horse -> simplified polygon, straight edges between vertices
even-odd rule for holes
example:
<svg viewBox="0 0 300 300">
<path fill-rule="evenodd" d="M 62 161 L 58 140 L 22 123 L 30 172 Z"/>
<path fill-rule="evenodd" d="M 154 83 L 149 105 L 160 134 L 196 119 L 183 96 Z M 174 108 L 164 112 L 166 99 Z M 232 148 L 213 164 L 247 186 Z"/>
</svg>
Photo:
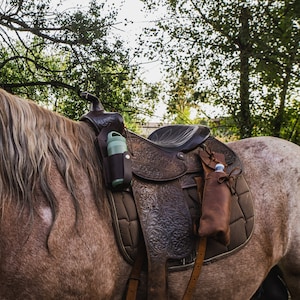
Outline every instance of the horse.
<svg viewBox="0 0 300 300">
<path fill-rule="evenodd" d="M 87 123 L 70 120 L 62 116 L 21 98 L 0 90 L 0 295 L 0 299 L 121 299 L 126 291 L 127 283 L 132 267 L 120 253 L 112 225 L 112 218 L 103 177 L 103 168 L 94 145 L 95 133 Z M 227 145 L 240 157 L 244 167 L 244 175 L 250 189 L 253 199 L 255 221 L 253 233 L 247 244 L 233 254 L 203 266 L 193 295 L 193 299 L 250 299 L 258 289 L 272 268 L 278 264 L 282 273 L 292 299 L 300 299 L 300 293 L 300 147 L 292 143 L 275 137 L 255 137 L 232 142 Z M 192 270 L 188 269 L 168 273 L 168 299 L 181 299 L 190 278 Z M 138 293 L 138 299 L 145 299 L 147 286 L 146 273 L 142 271 Z"/>
</svg>

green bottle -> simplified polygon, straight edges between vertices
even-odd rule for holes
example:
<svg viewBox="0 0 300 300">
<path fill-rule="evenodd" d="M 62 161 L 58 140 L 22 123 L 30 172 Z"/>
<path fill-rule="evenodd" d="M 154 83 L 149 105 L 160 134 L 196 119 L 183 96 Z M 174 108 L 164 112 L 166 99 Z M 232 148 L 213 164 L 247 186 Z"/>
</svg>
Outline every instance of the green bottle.
<svg viewBox="0 0 300 300">
<path fill-rule="evenodd" d="M 107 150 L 108 156 L 113 156 L 118 154 L 122 154 L 128 150 L 127 147 L 126 140 L 120 133 L 115 131 L 112 131 L 108 133 L 107 140 Z M 119 186 L 124 183 L 124 178 L 112 178 L 112 185 L 114 188 Z M 119 169 L 119 168 L 123 170 L 124 166 L 122 165 L 115 165 L 111 166 L 113 170 Z M 120 160 L 114 159 L 116 160 L 112 160 L 110 161 L 120 162 Z M 117 172 L 115 172 L 119 174 L 121 173 Z"/>
</svg>

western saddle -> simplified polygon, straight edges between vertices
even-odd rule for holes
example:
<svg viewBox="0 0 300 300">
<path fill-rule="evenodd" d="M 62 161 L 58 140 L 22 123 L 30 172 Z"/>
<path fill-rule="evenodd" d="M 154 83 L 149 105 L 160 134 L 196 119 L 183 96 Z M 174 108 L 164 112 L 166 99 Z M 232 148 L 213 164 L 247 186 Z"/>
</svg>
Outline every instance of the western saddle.
<svg viewBox="0 0 300 300">
<path fill-rule="evenodd" d="M 167 273 L 170 262 L 183 259 L 196 252 L 192 263 L 194 267 L 190 282 L 185 292 L 184 299 L 190 299 L 194 290 L 205 255 L 210 245 L 217 243 L 220 250 L 211 256 L 219 255 L 224 251 L 232 252 L 232 249 L 240 246 L 231 246 L 230 239 L 231 223 L 236 222 L 231 212 L 232 204 L 240 200 L 232 201 L 232 197 L 237 195 L 237 181 L 243 181 L 240 194 L 246 195 L 247 185 L 241 178 L 241 164 L 235 153 L 226 146 L 210 136 L 210 131 L 208 127 L 195 125 L 174 125 L 162 127 L 154 131 L 147 139 L 125 129 L 122 116 L 118 113 L 105 112 L 97 97 L 87 93 L 82 93 L 82 97 L 91 102 L 91 111 L 82 116 L 81 120 L 89 123 L 95 131 L 97 138 L 97 145 L 103 167 L 105 181 L 111 201 L 116 222 L 115 226 L 121 251 L 129 263 L 135 261 L 128 288 L 127 299 L 135 299 L 139 276 L 143 263 L 144 248 L 147 256 L 148 284 L 148 299 L 167 299 Z M 130 229 L 123 227 L 118 216 L 118 209 L 114 197 L 125 207 L 124 199 L 128 199 L 138 218 L 135 222 L 134 231 L 128 234 L 130 241 L 134 235 L 137 239 L 128 253 L 124 246 L 124 238 L 121 233 Z M 110 155 L 107 149 L 109 132 L 115 132 L 118 139 L 114 153 Z M 253 216 L 253 210 L 250 205 L 249 212 L 245 214 L 250 221 L 245 229 L 245 241 L 249 239 L 252 230 Z M 216 164 L 222 164 L 226 169 L 222 172 L 215 172 Z M 113 183 L 116 178 L 122 180 L 120 185 L 114 187 Z"/>
</svg>

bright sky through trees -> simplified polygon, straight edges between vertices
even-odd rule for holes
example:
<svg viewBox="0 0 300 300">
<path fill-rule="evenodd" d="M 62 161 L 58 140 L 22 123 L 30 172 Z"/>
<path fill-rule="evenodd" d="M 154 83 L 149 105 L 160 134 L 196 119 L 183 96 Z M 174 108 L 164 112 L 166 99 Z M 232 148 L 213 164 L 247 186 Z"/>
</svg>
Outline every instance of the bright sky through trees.
<svg viewBox="0 0 300 300">
<path fill-rule="evenodd" d="M 138 44 L 137 40 L 143 29 L 145 27 L 152 21 L 159 16 L 159 12 L 156 16 L 147 16 L 147 14 L 142 11 L 143 5 L 141 1 L 137 0 L 115 0 L 107 2 L 106 8 L 116 7 L 119 12 L 117 18 L 117 23 L 114 28 L 114 33 L 122 37 L 125 41 L 125 46 L 133 50 L 131 51 L 132 58 L 132 64 L 138 64 L 141 68 L 141 75 L 147 82 L 156 82 L 160 80 L 162 76 L 160 72 L 160 65 L 159 61 L 150 61 L 146 58 L 138 58 L 134 54 L 134 50 Z M 75 8 L 79 6 L 84 9 L 88 7 L 90 0 L 69 0 L 65 1 L 57 0 L 51 0 L 52 5 L 55 6 L 61 2 L 60 6 L 60 10 Z"/>
</svg>

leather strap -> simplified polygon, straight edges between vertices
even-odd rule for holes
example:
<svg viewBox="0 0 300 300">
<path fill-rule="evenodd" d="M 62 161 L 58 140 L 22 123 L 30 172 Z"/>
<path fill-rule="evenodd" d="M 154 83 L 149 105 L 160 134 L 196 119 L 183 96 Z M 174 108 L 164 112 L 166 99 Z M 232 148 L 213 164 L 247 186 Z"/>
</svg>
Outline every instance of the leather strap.
<svg viewBox="0 0 300 300">
<path fill-rule="evenodd" d="M 200 240 L 198 243 L 197 256 L 195 261 L 193 270 L 188 284 L 184 295 L 182 299 L 183 300 L 187 300 L 191 299 L 196 287 L 197 281 L 201 272 L 202 267 L 206 249 L 207 239 L 206 237 L 202 237 L 204 238 L 200 238 Z"/>
<path fill-rule="evenodd" d="M 128 281 L 128 285 L 126 297 L 126 300 L 135 300 L 136 298 L 137 291 L 140 280 L 140 275 L 142 268 L 143 263 L 146 257 L 146 251 L 144 241 L 142 240 L 139 245 L 137 253 L 137 256 L 135 261 Z"/>
<path fill-rule="evenodd" d="M 205 237 L 201 237 L 203 238 L 199 238 L 198 243 L 197 250 L 197 254 L 192 273 L 188 284 L 184 295 L 183 296 L 182 300 L 187 300 L 191 299 L 196 287 L 197 281 L 201 272 L 202 266 L 205 256 L 207 242 L 207 238 Z M 204 186 L 203 179 L 200 177 L 194 177 L 197 187 L 197 192 L 198 198 L 201 204 L 202 195 L 203 191 L 203 184 Z M 197 233 L 197 229 L 195 233 L 196 235 Z"/>
</svg>

